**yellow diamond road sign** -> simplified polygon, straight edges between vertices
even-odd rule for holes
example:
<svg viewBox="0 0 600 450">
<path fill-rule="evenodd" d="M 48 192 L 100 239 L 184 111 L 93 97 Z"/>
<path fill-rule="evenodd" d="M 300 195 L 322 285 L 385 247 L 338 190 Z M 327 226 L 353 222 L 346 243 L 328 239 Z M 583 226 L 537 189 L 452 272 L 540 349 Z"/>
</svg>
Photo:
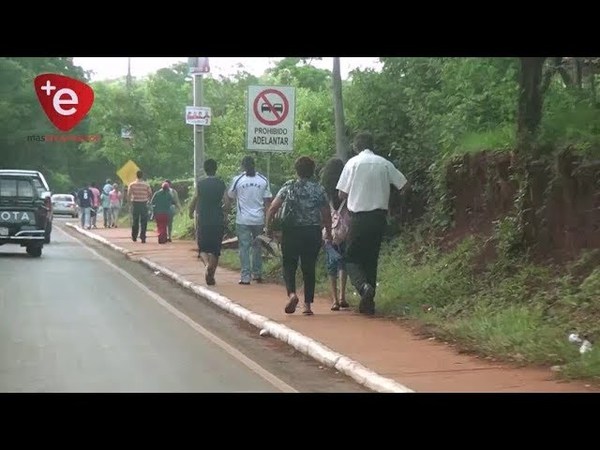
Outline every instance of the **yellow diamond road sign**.
<svg viewBox="0 0 600 450">
<path fill-rule="evenodd" d="M 121 179 L 125 185 L 129 185 L 129 184 L 137 179 L 137 172 L 140 168 L 130 159 L 126 164 L 121 167 L 117 172 L 117 174 Z"/>
</svg>

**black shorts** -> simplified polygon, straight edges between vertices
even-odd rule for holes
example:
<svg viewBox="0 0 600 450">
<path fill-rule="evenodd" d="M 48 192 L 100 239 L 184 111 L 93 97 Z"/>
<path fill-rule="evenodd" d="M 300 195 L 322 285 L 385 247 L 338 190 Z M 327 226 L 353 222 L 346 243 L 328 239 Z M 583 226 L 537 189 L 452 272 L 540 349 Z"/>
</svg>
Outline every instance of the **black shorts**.
<svg viewBox="0 0 600 450">
<path fill-rule="evenodd" d="M 198 247 L 201 252 L 213 254 L 220 257 L 222 241 L 224 233 L 224 227 L 221 223 L 220 225 L 206 225 L 199 227 L 197 239 Z"/>
</svg>

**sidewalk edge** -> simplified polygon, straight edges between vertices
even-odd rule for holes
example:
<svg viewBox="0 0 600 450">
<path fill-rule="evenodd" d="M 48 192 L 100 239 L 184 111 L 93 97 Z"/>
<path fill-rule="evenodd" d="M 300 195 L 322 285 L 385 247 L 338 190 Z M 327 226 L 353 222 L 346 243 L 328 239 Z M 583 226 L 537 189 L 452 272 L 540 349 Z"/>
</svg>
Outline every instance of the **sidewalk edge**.
<svg viewBox="0 0 600 450">
<path fill-rule="evenodd" d="M 385 393 L 411 393 L 415 391 L 389 378 L 384 377 L 371 370 L 354 360 L 333 350 L 321 343 L 273 320 L 247 309 L 224 296 L 204 287 L 187 280 L 176 273 L 142 256 L 138 261 L 153 270 L 161 273 L 202 298 L 209 301 L 220 308 L 251 324 L 261 330 L 265 330 L 269 335 L 278 339 L 319 362 L 348 376 L 358 383 L 376 392 Z M 105 238 L 71 223 L 66 223 L 66 226 L 123 254 L 129 258 L 133 252 L 114 244 Z"/>
</svg>

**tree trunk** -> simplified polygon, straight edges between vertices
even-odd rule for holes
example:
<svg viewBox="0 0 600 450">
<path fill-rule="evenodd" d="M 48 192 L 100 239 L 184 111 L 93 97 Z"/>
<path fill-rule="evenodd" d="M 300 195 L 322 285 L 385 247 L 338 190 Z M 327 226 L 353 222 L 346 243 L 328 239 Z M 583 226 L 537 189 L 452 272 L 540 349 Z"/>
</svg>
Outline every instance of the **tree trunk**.
<svg viewBox="0 0 600 450">
<path fill-rule="evenodd" d="M 582 89 L 583 85 L 583 66 L 582 59 L 580 58 L 575 58 L 575 63 L 576 81 L 576 85 L 578 89 Z"/>
<path fill-rule="evenodd" d="M 589 75 L 590 81 L 590 87 L 592 104 L 593 104 L 596 108 L 598 105 L 596 94 L 596 90 L 595 77 L 594 67 L 591 67 L 591 71 Z"/>
<path fill-rule="evenodd" d="M 520 62 L 519 92 L 517 125 L 517 153 L 524 156 L 532 152 L 537 133 L 542 117 L 543 95 L 542 90 L 543 68 L 546 57 L 521 57 Z"/>
<path fill-rule="evenodd" d="M 343 107 L 342 84 L 340 66 L 340 57 L 333 57 L 333 63 L 332 84 L 333 90 L 334 112 L 336 139 L 336 156 L 346 162 L 348 159 L 349 151 L 349 147 L 347 139 Z"/>
</svg>

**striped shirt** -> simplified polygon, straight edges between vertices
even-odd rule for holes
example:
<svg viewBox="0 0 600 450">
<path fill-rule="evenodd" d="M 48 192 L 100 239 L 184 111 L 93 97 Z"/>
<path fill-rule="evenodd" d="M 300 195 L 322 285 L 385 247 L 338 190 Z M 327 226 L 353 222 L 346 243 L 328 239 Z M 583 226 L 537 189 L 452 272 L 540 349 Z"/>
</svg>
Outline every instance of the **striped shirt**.
<svg viewBox="0 0 600 450">
<path fill-rule="evenodd" d="M 138 180 L 128 185 L 128 197 L 130 201 L 135 202 L 149 202 L 152 197 L 152 191 L 150 187 L 147 183 L 143 181 Z"/>
</svg>

